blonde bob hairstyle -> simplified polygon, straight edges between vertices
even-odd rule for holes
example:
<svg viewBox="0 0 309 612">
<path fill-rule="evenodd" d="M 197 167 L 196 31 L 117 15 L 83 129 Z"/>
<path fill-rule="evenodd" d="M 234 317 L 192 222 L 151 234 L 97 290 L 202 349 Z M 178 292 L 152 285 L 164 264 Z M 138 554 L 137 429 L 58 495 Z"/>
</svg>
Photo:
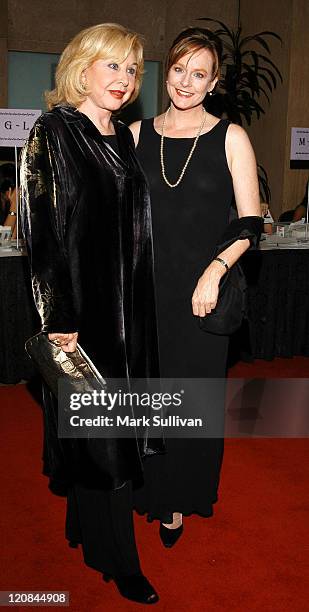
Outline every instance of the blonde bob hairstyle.
<svg viewBox="0 0 309 612">
<path fill-rule="evenodd" d="M 133 50 L 136 55 L 137 68 L 135 89 L 129 101 L 133 102 L 138 96 L 141 84 L 144 65 L 142 40 L 139 35 L 118 24 L 110 23 L 103 23 L 83 30 L 74 37 L 64 50 L 60 58 L 55 77 L 56 86 L 53 90 L 45 93 L 46 103 L 49 110 L 55 106 L 61 104 L 77 107 L 90 95 L 82 81 L 82 72 L 99 59 L 108 59 L 121 64 Z"/>
</svg>

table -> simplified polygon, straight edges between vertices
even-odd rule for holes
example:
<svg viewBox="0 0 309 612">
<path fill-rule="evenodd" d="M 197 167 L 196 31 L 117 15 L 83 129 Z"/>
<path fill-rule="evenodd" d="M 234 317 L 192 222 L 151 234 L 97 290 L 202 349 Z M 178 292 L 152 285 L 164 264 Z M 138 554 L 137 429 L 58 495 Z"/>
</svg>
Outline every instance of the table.
<svg viewBox="0 0 309 612">
<path fill-rule="evenodd" d="M 241 260 L 248 284 L 249 325 L 245 323 L 240 331 L 235 334 L 231 341 L 230 360 L 232 364 L 240 358 L 251 361 L 255 358 L 270 360 L 276 357 L 291 357 L 295 355 L 309 356 L 309 249 L 295 250 L 279 250 L 249 251 Z M 33 303 L 29 270 L 27 258 L 16 251 L 0 255 L 0 383 L 16 383 L 23 379 L 29 380 L 35 373 L 32 365 L 24 350 L 25 340 L 40 329 L 40 322 Z"/>
<path fill-rule="evenodd" d="M 33 302 L 29 266 L 27 257 L 17 251 L 7 251 L 0 248 L 0 368 L 0 383 L 14 384 L 23 379 L 28 381 L 35 373 L 32 364 L 24 349 L 25 340 L 38 331 L 40 326 L 39 319 Z"/>
<path fill-rule="evenodd" d="M 255 358 L 270 360 L 276 357 L 290 357 L 298 355 L 309 356 L 309 249 L 283 249 L 248 251 L 242 259 L 242 265 L 248 282 L 249 324 L 250 348 L 246 339 L 245 326 L 232 340 L 232 348 L 238 345 L 242 358 L 251 360 Z"/>
</svg>

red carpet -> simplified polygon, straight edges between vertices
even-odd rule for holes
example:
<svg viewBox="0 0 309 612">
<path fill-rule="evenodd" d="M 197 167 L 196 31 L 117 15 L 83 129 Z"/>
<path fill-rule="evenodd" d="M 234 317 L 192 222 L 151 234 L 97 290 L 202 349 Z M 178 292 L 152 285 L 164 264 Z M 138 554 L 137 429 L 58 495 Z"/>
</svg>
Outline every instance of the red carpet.
<svg viewBox="0 0 309 612">
<path fill-rule="evenodd" d="M 256 360 L 252 363 L 239 362 L 230 369 L 229 376 L 243 378 L 309 378 L 309 358 L 299 356 L 291 359 L 277 358 L 272 361 Z"/>
<path fill-rule="evenodd" d="M 161 599 L 153 609 L 171 612 L 256 612 L 303 612 L 308 609 L 309 591 L 308 577 L 309 503 L 309 445 L 307 440 L 262 439 L 256 440 L 235 440 L 227 440 L 219 500 L 214 518 L 206 520 L 196 517 L 186 518 L 184 535 L 173 550 L 165 550 L 157 537 L 158 524 L 147 524 L 143 518 L 136 516 L 136 533 L 144 571 L 158 589 Z M 41 474 L 41 410 L 28 393 L 24 385 L 14 387 L 0 387 L 1 423 L 1 459 L 2 501 L 1 505 L 2 545 L 1 590 L 65 590 L 70 592 L 70 610 L 77 612 L 133 611 L 147 608 L 121 599 L 112 584 L 104 585 L 99 574 L 83 565 L 80 551 L 67 548 L 63 535 L 65 500 L 52 495 L 47 488 L 47 480 Z M 236 365 L 231 374 L 235 376 L 263 376 L 261 369 L 267 370 L 267 362 Z M 285 376 L 305 376 L 309 360 L 299 360 L 285 360 Z M 269 377 L 275 377 L 275 362 L 272 362 Z"/>
</svg>

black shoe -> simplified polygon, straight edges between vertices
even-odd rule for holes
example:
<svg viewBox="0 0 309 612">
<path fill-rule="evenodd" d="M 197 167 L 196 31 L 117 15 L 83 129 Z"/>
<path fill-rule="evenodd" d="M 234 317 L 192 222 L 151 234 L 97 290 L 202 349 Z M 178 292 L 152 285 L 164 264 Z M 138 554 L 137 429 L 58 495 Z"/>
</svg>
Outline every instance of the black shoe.
<svg viewBox="0 0 309 612">
<path fill-rule="evenodd" d="M 106 583 L 113 579 L 122 596 L 128 599 L 139 603 L 148 604 L 155 604 L 160 598 L 145 576 L 141 574 L 121 577 L 113 577 L 105 573 L 103 575 L 103 579 Z"/>
<path fill-rule="evenodd" d="M 173 547 L 182 534 L 183 532 L 183 525 L 182 523 L 179 527 L 174 529 L 170 529 L 166 527 L 161 523 L 160 522 L 160 527 L 159 534 L 162 542 L 165 547 L 169 548 Z"/>
</svg>

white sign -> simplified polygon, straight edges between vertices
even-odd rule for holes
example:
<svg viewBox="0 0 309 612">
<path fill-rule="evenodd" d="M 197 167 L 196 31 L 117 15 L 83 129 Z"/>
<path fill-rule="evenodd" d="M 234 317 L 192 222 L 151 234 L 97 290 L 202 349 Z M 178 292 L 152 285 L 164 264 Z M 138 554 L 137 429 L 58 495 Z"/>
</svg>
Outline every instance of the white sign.
<svg viewBox="0 0 309 612">
<path fill-rule="evenodd" d="M 291 130 L 291 148 L 290 159 L 294 161 L 296 160 L 300 161 L 301 160 L 309 160 L 309 128 L 293 127 Z"/>
<path fill-rule="evenodd" d="M 0 109 L 0 146 L 7 147 L 22 147 L 27 139 L 30 131 L 33 125 L 42 112 L 41 110 L 23 109 Z"/>
</svg>

